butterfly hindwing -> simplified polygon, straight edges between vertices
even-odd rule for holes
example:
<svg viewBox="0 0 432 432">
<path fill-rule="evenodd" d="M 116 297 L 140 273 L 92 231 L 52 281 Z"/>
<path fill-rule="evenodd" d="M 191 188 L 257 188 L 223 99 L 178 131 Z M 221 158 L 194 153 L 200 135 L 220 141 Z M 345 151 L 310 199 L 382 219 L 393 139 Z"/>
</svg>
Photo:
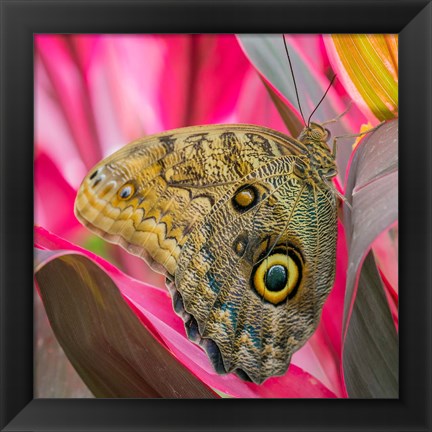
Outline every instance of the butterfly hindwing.
<svg viewBox="0 0 432 432">
<path fill-rule="evenodd" d="M 286 174 L 286 164 L 295 163 L 289 158 L 283 158 L 272 164 L 272 176 L 263 169 L 255 170 L 253 178 L 241 179 L 247 185 L 255 185 L 260 194 L 256 203 L 244 213 L 240 213 L 233 205 L 237 183 L 219 207 L 208 215 L 202 225 L 192 232 L 180 257 L 176 280 L 176 286 L 182 297 L 186 310 L 191 313 L 197 322 L 200 335 L 216 342 L 226 371 L 241 370 L 258 383 L 270 376 L 284 374 L 293 352 L 303 345 L 316 328 L 324 301 L 331 287 L 334 274 L 334 265 L 335 249 L 334 232 L 336 221 L 332 192 L 320 190 L 306 182 Z M 299 285 L 292 297 L 283 297 L 275 304 L 255 288 L 254 273 L 259 265 L 266 265 L 266 258 L 288 253 L 294 249 L 301 274 Z"/>
</svg>

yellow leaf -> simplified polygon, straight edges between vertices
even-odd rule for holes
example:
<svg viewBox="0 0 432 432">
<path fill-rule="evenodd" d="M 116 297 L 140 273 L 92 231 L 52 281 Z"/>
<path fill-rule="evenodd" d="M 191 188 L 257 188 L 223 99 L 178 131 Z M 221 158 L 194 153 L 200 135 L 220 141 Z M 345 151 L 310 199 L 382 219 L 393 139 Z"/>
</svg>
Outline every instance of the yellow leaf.
<svg viewBox="0 0 432 432">
<path fill-rule="evenodd" d="M 362 34 L 360 35 L 332 35 L 332 39 L 336 53 L 343 69 L 342 77 L 349 80 L 347 87 L 355 86 L 355 92 L 363 101 L 377 118 L 381 121 L 397 117 L 398 113 L 398 35 L 370 35 Z"/>
</svg>

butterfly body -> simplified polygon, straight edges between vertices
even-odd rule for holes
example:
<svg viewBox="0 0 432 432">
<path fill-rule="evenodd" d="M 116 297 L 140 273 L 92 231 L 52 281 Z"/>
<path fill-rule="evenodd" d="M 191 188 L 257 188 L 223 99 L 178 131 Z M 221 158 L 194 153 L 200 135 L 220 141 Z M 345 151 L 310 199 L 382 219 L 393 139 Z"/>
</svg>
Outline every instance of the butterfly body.
<svg viewBox="0 0 432 432">
<path fill-rule="evenodd" d="M 218 373 L 234 372 L 259 384 L 269 377 L 285 373 L 293 353 L 302 346 L 316 329 L 324 302 L 333 284 L 335 267 L 337 208 L 337 194 L 330 180 L 337 172 L 333 154 L 327 145 L 328 132 L 318 124 L 312 123 L 297 140 L 276 131 L 253 125 L 219 125 L 184 128 L 144 138 L 131 143 L 98 164 L 84 180 L 78 194 L 75 207 L 76 215 L 85 225 L 105 238 L 144 258 L 154 269 L 165 274 L 176 312 L 183 318 L 189 338 L 204 347 Z"/>
</svg>

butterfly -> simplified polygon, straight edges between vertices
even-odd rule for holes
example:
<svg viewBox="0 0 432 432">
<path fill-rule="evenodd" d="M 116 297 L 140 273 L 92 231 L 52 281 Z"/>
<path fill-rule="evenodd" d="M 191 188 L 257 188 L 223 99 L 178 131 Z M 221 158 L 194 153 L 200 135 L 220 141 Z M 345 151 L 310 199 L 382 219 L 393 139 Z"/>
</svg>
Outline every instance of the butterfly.
<svg viewBox="0 0 432 432">
<path fill-rule="evenodd" d="M 338 193 L 331 180 L 337 173 L 335 154 L 327 145 L 331 133 L 318 123 L 308 122 L 297 139 L 264 127 L 244 124 L 208 125 L 177 129 L 139 139 L 125 146 L 96 165 L 82 181 L 75 203 L 75 214 L 84 225 L 110 242 L 116 243 L 147 261 L 153 269 L 164 274 L 172 297 L 174 310 L 183 318 L 188 338 L 206 351 L 216 371 L 221 374 L 234 372 L 242 378 L 260 384 L 270 377 L 282 375 L 287 371 L 293 353 L 306 343 L 318 325 L 323 305 L 333 285 L 335 274 Z"/>
</svg>

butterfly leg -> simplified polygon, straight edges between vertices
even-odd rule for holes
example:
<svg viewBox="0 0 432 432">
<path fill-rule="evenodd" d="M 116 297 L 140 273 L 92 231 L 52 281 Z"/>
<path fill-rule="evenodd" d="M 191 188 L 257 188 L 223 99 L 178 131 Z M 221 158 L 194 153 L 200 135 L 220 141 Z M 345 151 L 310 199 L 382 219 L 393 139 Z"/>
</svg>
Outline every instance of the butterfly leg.
<svg viewBox="0 0 432 432">
<path fill-rule="evenodd" d="M 326 121 L 320 124 L 323 126 L 327 124 L 334 123 L 336 122 L 346 114 L 347 114 L 350 109 L 352 106 L 353 102 L 351 101 L 350 101 L 347 107 L 342 113 L 338 115 L 334 118 Z"/>
<path fill-rule="evenodd" d="M 338 136 L 333 139 L 333 145 L 332 154 L 335 158 L 336 156 L 336 152 L 337 146 L 336 144 L 338 139 L 345 138 L 359 137 L 370 133 L 378 129 L 382 126 L 383 123 L 380 123 L 380 124 L 366 131 L 356 134 L 350 134 Z"/>
<path fill-rule="evenodd" d="M 335 159 L 336 159 L 337 147 L 337 138 L 339 137 L 335 137 L 333 140 L 332 150 L 332 154 L 334 158 Z"/>
</svg>

